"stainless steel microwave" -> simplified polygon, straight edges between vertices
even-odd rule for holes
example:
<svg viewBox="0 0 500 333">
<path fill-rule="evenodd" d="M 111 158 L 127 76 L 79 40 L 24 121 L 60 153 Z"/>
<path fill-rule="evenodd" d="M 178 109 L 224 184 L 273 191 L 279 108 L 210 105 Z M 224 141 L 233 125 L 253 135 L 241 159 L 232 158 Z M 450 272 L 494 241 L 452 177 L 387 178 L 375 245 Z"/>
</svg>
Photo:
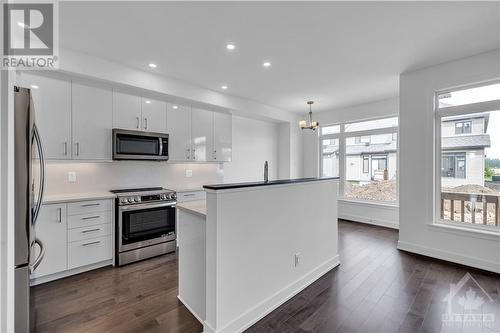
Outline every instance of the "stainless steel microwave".
<svg viewBox="0 0 500 333">
<path fill-rule="evenodd" d="M 113 145 L 113 160 L 150 160 L 165 161 L 169 159 L 169 135 L 164 133 L 158 133 L 137 131 L 120 129 L 112 129 Z"/>
</svg>

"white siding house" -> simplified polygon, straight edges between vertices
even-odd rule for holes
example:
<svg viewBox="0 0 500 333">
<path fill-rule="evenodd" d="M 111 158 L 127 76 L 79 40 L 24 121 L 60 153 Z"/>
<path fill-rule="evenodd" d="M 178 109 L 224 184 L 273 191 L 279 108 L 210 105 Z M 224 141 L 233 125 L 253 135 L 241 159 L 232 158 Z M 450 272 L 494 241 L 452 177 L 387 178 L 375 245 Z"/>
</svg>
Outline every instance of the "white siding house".
<svg viewBox="0 0 500 333">
<path fill-rule="evenodd" d="M 441 129 L 442 142 L 441 183 L 443 187 L 454 187 L 468 184 L 472 184 L 484 186 L 484 172 L 485 156 L 484 149 L 490 146 L 490 136 L 486 134 L 489 120 L 489 113 L 482 113 L 480 114 L 448 117 L 443 119 Z"/>
</svg>

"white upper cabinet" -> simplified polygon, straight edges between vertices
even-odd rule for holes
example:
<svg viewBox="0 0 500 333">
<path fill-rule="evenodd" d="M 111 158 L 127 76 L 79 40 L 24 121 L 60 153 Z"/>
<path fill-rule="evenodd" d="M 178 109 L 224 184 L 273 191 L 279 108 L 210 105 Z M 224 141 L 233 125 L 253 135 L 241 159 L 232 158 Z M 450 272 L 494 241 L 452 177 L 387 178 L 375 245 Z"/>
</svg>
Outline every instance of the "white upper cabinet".
<svg viewBox="0 0 500 333">
<path fill-rule="evenodd" d="M 71 159 L 71 82 L 23 73 L 22 72 L 20 85 L 31 89 L 35 111 L 35 121 L 40 133 L 45 154 L 47 159 L 60 160 Z"/>
<path fill-rule="evenodd" d="M 143 131 L 164 133 L 167 131 L 167 107 L 165 102 L 146 98 L 141 98 L 142 112 L 142 127 Z"/>
<path fill-rule="evenodd" d="M 214 134 L 213 119 L 214 113 L 210 111 L 194 108 L 193 107 L 191 116 L 192 118 L 192 160 L 199 162 L 208 161 L 213 161 L 214 157 L 213 153 L 214 149 L 213 140 Z"/>
<path fill-rule="evenodd" d="M 73 149 L 72 151 L 74 159 L 98 160 L 111 160 L 112 136 L 112 92 L 108 89 L 104 89 L 73 83 L 72 92 L 72 105 L 73 115 L 72 119 L 73 135 Z"/>
<path fill-rule="evenodd" d="M 35 225 L 35 231 L 36 237 L 40 239 L 44 245 L 45 251 L 45 255 L 40 264 L 33 273 L 32 277 L 35 278 L 63 271 L 67 269 L 67 215 L 66 204 L 51 204 L 42 206 L 39 217 Z M 35 256 L 38 256 L 39 250 L 38 245 L 35 250 Z"/>
<path fill-rule="evenodd" d="M 172 161 L 191 161 L 191 107 L 189 106 L 176 105 L 168 104 L 167 111 L 167 132 L 169 135 L 169 159 Z"/>
<path fill-rule="evenodd" d="M 141 128 L 142 117 L 141 116 L 141 99 L 140 97 L 113 91 L 113 128 L 116 128 L 132 130 L 140 130 Z"/>
<path fill-rule="evenodd" d="M 214 150 L 213 157 L 214 161 L 223 162 L 230 162 L 232 158 L 232 114 L 214 113 Z"/>
</svg>

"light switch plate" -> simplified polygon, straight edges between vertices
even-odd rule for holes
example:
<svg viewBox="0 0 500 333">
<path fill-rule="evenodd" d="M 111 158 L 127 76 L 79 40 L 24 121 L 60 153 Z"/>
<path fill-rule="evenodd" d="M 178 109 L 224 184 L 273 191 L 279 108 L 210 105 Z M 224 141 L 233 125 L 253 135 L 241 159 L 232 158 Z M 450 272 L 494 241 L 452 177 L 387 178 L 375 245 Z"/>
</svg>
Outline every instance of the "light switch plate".
<svg viewBox="0 0 500 333">
<path fill-rule="evenodd" d="M 76 172 L 72 171 L 71 171 L 69 172 L 68 173 L 68 182 L 71 183 L 76 183 L 77 179 L 77 177 Z"/>
<path fill-rule="evenodd" d="M 188 177 L 188 178 L 193 176 L 193 171 L 190 169 L 186 169 L 185 172 L 185 176 Z"/>
</svg>

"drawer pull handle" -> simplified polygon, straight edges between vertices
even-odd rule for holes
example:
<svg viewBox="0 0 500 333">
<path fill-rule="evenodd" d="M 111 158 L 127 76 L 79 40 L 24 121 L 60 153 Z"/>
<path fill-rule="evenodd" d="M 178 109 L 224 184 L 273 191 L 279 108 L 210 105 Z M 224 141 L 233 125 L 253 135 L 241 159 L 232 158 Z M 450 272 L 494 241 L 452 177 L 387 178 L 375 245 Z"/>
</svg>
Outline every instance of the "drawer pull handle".
<svg viewBox="0 0 500 333">
<path fill-rule="evenodd" d="M 83 246 L 87 246 L 102 243 L 99 241 L 93 241 L 95 242 L 85 243 L 81 245 Z"/>
<path fill-rule="evenodd" d="M 80 206 L 82 207 L 87 207 L 98 206 L 101 204 L 99 203 L 93 203 L 89 204 L 84 204 Z"/>
<path fill-rule="evenodd" d="M 91 216 L 87 217 L 82 217 L 81 220 L 87 220 L 100 218 L 100 216 Z"/>
<path fill-rule="evenodd" d="M 93 232 L 101 230 L 100 228 L 95 228 L 97 229 L 91 229 L 82 231 L 81 233 L 86 233 Z"/>
<path fill-rule="evenodd" d="M 184 197 L 194 196 L 197 194 L 192 193 L 190 194 L 183 194 Z"/>
</svg>

